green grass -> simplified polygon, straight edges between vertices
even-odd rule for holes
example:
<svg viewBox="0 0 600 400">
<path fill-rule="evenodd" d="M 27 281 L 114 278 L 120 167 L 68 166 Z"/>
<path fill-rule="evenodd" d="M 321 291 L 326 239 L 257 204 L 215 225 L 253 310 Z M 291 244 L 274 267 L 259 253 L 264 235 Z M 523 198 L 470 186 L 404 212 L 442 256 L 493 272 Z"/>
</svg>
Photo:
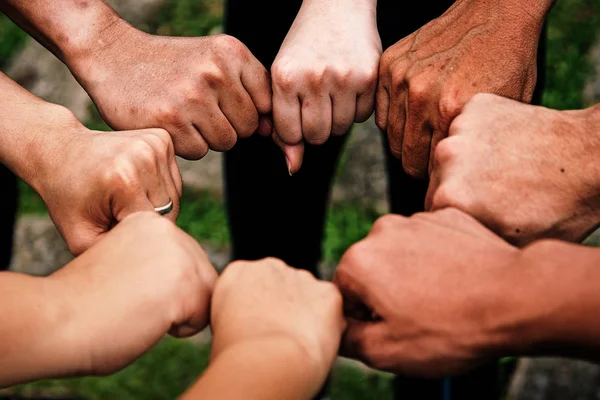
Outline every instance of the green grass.
<svg viewBox="0 0 600 400">
<path fill-rule="evenodd" d="M 16 25 L 7 17 L 3 14 L 0 13 L 0 68 L 4 68 L 10 61 L 15 52 L 22 48 L 27 39 L 27 34 Z"/>
</svg>

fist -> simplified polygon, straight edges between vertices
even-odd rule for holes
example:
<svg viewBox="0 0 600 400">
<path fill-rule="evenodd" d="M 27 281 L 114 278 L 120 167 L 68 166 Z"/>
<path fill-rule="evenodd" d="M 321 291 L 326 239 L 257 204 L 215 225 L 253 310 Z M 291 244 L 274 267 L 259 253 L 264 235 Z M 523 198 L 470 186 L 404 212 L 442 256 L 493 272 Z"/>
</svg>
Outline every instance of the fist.
<svg viewBox="0 0 600 400">
<path fill-rule="evenodd" d="M 497 96 L 480 94 L 474 97 L 455 120 L 450 129 L 450 137 L 440 143 L 435 153 L 435 162 L 426 199 L 426 208 L 434 210 L 450 207 L 455 207 L 471 215 L 514 244 L 524 245 L 540 238 L 554 238 L 579 242 L 592 232 L 600 220 L 599 193 L 597 179 L 600 174 L 597 164 L 597 140 L 590 125 L 591 110 L 562 112 L 523 104 Z"/>
<path fill-rule="evenodd" d="M 507 320 L 504 311 L 518 309 L 521 305 L 507 294 L 519 283 L 518 269 L 512 266 L 520 256 L 520 252 L 486 229 L 472 218 L 453 208 L 431 213 L 420 213 L 408 218 L 390 215 L 379 219 L 366 239 L 352 246 L 343 257 L 337 269 L 334 282 L 339 287 L 344 299 L 344 309 L 348 324 L 342 347 L 345 355 L 358 359 L 375 368 L 411 376 L 442 377 L 462 373 L 495 357 L 499 338 L 495 335 L 502 330 L 495 325 Z"/>
<path fill-rule="evenodd" d="M 165 216 L 173 221 L 177 218 L 182 187 L 181 177 L 176 161 L 171 138 L 165 130 L 152 129 L 122 132 L 99 132 L 86 130 L 67 110 L 54 113 L 54 132 L 58 140 L 53 142 L 33 179 L 33 185 L 47 205 L 51 217 L 72 252 L 77 256 L 97 241 L 120 220 L 135 211 L 150 211 L 173 202 L 173 210 Z"/>
<path fill-rule="evenodd" d="M 273 113 L 275 128 L 274 138 L 284 151 L 291 174 L 301 168 L 303 141 L 316 145 L 323 144 L 332 135 L 341 135 L 346 133 L 355 121 L 362 122 L 369 118 L 373 110 L 379 58 L 381 54 L 381 42 L 376 28 L 375 7 L 363 2 L 349 2 L 345 0 L 336 0 L 324 2 L 304 2 L 280 49 L 271 69 L 273 85 Z"/>
<path fill-rule="evenodd" d="M 145 34 L 121 23 L 111 29 L 118 30 L 118 40 L 113 40 L 111 45 L 67 61 L 70 68 L 94 101 L 104 119 L 115 130 L 125 130 L 147 128 L 162 128 L 171 134 L 177 154 L 188 159 L 201 159 L 209 150 L 224 151 L 231 149 L 238 139 L 251 136 L 258 128 L 262 116 L 261 133 L 271 134 L 270 122 L 263 117 L 271 112 L 271 93 L 269 76 L 266 70 L 242 43 L 231 36 L 221 35 L 192 38 L 161 37 Z"/>
<path fill-rule="evenodd" d="M 376 110 L 376 122 L 379 128 L 387 132 L 391 152 L 400 159 L 406 172 L 414 177 L 426 178 L 432 166 L 434 150 L 439 141 L 446 137 L 451 123 L 471 96 L 479 92 L 495 93 L 522 101 L 530 101 L 536 84 L 536 56 L 543 15 L 534 20 L 525 7 L 508 5 L 503 2 L 465 0 L 456 2 L 446 13 L 400 41 L 385 51 L 380 62 Z"/>
<path fill-rule="evenodd" d="M 342 313 L 342 301 L 339 291 L 331 283 L 317 280 L 308 272 L 291 268 L 281 261 L 271 258 L 252 262 L 240 261 L 230 264 L 218 280 L 212 300 L 212 317 L 211 324 L 214 334 L 213 348 L 211 356 L 215 357 L 227 347 L 240 341 L 272 335 L 284 335 L 293 339 L 306 350 L 323 381 L 337 354 L 341 335 L 345 326 Z"/>
<path fill-rule="evenodd" d="M 73 314 L 65 328 L 69 338 L 69 345 L 81 360 L 72 365 L 84 365 L 82 369 L 86 374 L 101 375 L 115 372 L 129 364 L 148 350 L 168 332 L 176 336 L 187 336 L 198 332 L 207 325 L 209 318 L 209 304 L 213 286 L 217 276 L 216 272 L 197 242 L 175 226 L 172 222 L 153 213 L 142 212 L 128 216 L 94 246 L 51 277 L 61 283 L 72 297 Z"/>
</svg>

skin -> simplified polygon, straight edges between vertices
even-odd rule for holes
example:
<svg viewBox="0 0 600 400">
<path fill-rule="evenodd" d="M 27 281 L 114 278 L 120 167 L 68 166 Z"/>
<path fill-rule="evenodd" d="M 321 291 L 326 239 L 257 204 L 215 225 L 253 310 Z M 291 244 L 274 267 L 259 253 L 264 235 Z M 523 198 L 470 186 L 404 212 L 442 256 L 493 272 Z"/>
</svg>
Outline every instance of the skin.
<svg viewBox="0 0 600 400">
<path fill-rule="evenodd" d="M 221 151 L 229 150 L 239 138 L 248 137 L 258 130 L 267 135 L 271 133 L 271 124 L 267 116 L 271 111 L 271 90 L 268 72 L 240 41 L 230 36 L 224 35 L 190 38 L 165 37 L 147 34 L 134 28 L 123 20 L 102 0 L 69 1 L 21 0 L 9 0 L 0 4 L 0 8 L 62 60 L 93 99 L 103 118 L 113 129 L 120 130 L 150 128 L 162 128 L 171 134 L 177 154 L 188 159 L 201 159 L 210 149 Z"/>
<path fill-rule="evenodd" d="M 450 207 L 455 207 L 469 214 L 512 243 L 522 246 L 540 238 L 552 238 L 580 242 L 600 224 L 600 169 L 597 162 L 600 151 L 600 108 L 596 106 L 580 111 L 559 111 L 526 105 L 494 95 L 482 94 L 474 97 L 452 124 L 449 137 L 441 142 L 435 153 L 435 161 L 425 207 L 434 210 Z"/>
<path fill-rule="evenodd" d="M 309 400 L 320 390 L 336 357 L 345 324 L 342 312 L 342 297 L 333 284 L 317 280 L 307 272 L 291 268 L 278 259 L 265 259 L 252 262 L 239 261 L 229 265 L 218 280 L 212 300 L 211 325 L 214 334 L 209 367 L 205 373 L 181 398 L 185 400 L 198 398 L 207 399 L 239 398 L 268 400 L 272 399 Z"/>
<path fill-rule="evenodd" d="M 474 94 L 481 92 L 494 93 L 525 102 L 530 102 L 536 83 L 536 69 L 537 47 L 544 19 L 553 4 L 552 0 L 532 0 L 528 1 L 508 0 L 458 0 L 447 12 L 398 42 L 385 51 L 380 62 L 376 109 L 376 122 L 379 128 L 387 132 L 392 153 L 401 160 L 407 173 L 417 178 L 426 178 L 431 168 L 436 145 L 447 135 L 450 125 L 466 103 Z"/>
<path fill-rule="evenodd" d="M 28 92 L 0 73 L 0 85 L 3 94 L 0 105 L 0 161 L 12 170 L 39 193 L 47 206 L 51 217 L 73 253 L 77 256 L 97 241 L 120 220 L 137 211 L 149 211 L 173 201 L 174 209 L 166 217 L 173 221 L 177 218 L 182 187 L 181 177 L 175 158 L 172 141 L 166 131 L 154 129 L 110 133 L 88 130 L 64 107 L 48 103 Z"/>
<path fill-rule="evenodd" d="M 445 209 L 437 212 L 416 214 L 409 218 L 391 215 L 378 220 L 367 238 L 350 248 L 339 264 L 334 281 L 342 292 L 348 327 L 343 342 L 344 354 L 359 359 L 376 368 L 402 374 L 425 377 L 453 376 L 500 357 L 533 355 L 579 357 L 595 360 L 600 359 L 600 324 L 594 316 L 600 305 L 600 271 L 597 267 L 600 257 L 598 249 L 552 241 L 539 241 L 524 249 L 511 246 L 471 217 L 455 209 Z"/>
<path fill-rule="evenodd" d="M 295 173 L 301 166 L 304 142 L 316 145 L 326 142 L 330 135 L 341 135 L 346 133 L 354 122 L 362 122 L 368 119 L 373 111 L 379 58 L 382 51 L 381 41 L 377 32 L 375 0 L 304 0 L 271 68 L 273 95 L 274 138 L 284 151 L 290 173 Z"/>
<path fill-rule="evenodd" d="M 57 272 L 47 277 L 35 277 L 9 272 L 0 273 L 3 300 L 0 306 L 0 388 L 28 381 L 49 378 L 59 378 L 80 375 L 104 375 L 113 373 L 128 365 L 148 350 L 167 333 L 180 337 L 194 334 L 206 326 L 209 319 L 209 303 L 216 276 L 215 270 L 198 244 L 170 221 L 154 213 L 142 212 L 129 216 L 92 248 Z"/>
</svg>

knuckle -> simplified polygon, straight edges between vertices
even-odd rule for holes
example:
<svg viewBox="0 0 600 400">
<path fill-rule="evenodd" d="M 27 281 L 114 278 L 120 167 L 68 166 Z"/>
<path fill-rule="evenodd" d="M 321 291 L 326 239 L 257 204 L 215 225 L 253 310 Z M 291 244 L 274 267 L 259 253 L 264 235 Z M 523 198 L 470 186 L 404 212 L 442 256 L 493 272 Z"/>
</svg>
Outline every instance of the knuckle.
<svg viewBox="0 0 600 400">
<path fill-rule="evenodd" d="M 434 158 L 437 165 L 444 165 L 460 157 L 460 153 L 461 147 L 456 145 L 457 140 L 451 140 L 454 138 L 446 138 L 438 143 L 434 151 Z"/>
<path fill-rule="evenodd" d="M 377 233 L 384 232 L 390 229 L 394 229 L 401 223 L 405 221 L 405 217 L 398 215 L 389 214 L 380 217 L 375 221 L 371 230 L 371 233 Z"/>
<path fill-rule="evenodd" d="M 109 166 L 103 170 L 100 180 L 104 183 L 104 186 L 121 190 L 128 188 L 136 191 L 139 187 L 139 177 L 138 172 L 131 160 L 128 156 L 123 154 L 115 157 Z"/>
<path fill-rule="evenodd" d="M 454 119 L 461 113 L 462 106 L 455 96 L 445 95 L 441 97 L 438 106 L 441 126 L 446 130 Z"/>
<path fill-rule="evenodd" d="M 146 166 L 151 165 L 155 165 L 157 160 L 157 153 L 153 145 L 161 146 L 163 143 L 160 139 L 155 136 L 144 138 L 147 140 L 136 140 L 131 142 L 130 147 L 130 152 L 134 160 L 144 163 Z M 154 142 L 152 144 L 149 142 Z"/>
<path fill-rule="evenodd" d="M 246 46 L 238 39 L 230 35 L 224 34 L 216 35 L 217 44 L 218 46 L 236 54 L 246 54 L 247 50 Z"/>
<path fill-rule="evenodd" d="M 202 79 L 209 87 L 214 89 L 223 86 L 226 82 L 226 76 L 223 70 L 216 65 L 213 64 L 212 66 L 203 70 L 201 74 Z"/>
<path fill-rule="evenodd" d="M 157 114 L 159 114 L 157 118 L 160 124 L 164 126 L 165 125 L 176 125 L 176 126 L 180 125 L 181 117 L 181 113 L 179 108 L 169 102 L 170 103 L 165 103 L 159 106 Z"/>
<path fill-rule="evenodd" d="M 410 79 L 408 85 L 409 100 L 409 104 L 412 103 L 419 104 L 426 100 L 429 96 L 430 90 L 430 85 L 427 79 L 423 78 L 417 76 Z"/>
<path fill-rule="evenodd" d="M 320 70 L 313 70 L 305 73 L 305 80 L 309 88 L 314 91 L 319 91 L 323 86 L 327 78 L 328 72 L 325 68 Z"/>
<path fill-rule="evenodd" d="M 296 82 L 298 82 L 299 75 L 298 72 L 287 66 L 282 63 L 275 63 L 271 69 L 273 84 L 276 88 L 283 92 L 292 92 L 295 88 Z"/>
</svg>

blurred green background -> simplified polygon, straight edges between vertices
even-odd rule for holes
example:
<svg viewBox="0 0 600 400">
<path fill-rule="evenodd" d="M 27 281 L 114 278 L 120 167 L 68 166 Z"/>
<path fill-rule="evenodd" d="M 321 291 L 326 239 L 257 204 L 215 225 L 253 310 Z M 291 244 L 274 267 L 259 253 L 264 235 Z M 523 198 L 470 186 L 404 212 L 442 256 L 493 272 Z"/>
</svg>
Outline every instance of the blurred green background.
<svg viewBox="0 0 600 400">
<path fill-rule="evenodd" d="M 188 341 L 167 338 L 135 363 L 121 372 L 109 377 L 43 381 L 14 388 L 14 392 L 24 396 L 44 394 L 68 395 L 88 399 L 173 399 L 187 387 L 205 368 L 209 349 L 205 346 L 197 346 Z M 600 0 L 559 0 L 548 19 L 546 83 L 543 102 L 546 106 L 559 109 L 575 109 L 587 106 L 582 95 L 584 87 L 594 69 L 588 55 L 597 38 L 600 27 Z M 223 6 L 219 0 L 169 0 L 147 24 L 145 30 L 164 35 L 200 36 L 209 34 L 220 26 Z M 182 209 L 178 224 L 199 241 L 226 250 L 229 240 L 225 210 L 221 196 L 208 190 L 196 191 L 185 189 L 182 201 Z M 330 204 L 323 247 L 325 263 L 335 264 L 348 246 L 365 236 L 368 232 L 372 223 L 380 214 L 374 206 L 343 201 Z M 330 389 L 330 399 L 389 399 L 391 395 L 388 375 L 375 373 L 346 363 L 335 367 Z M 0 14 L 0 68 L 5 67 L 12 56 L 22 48 L 28 39 L 26 35 L 4 16 Z M 22 184 L 20 214 L 46 214 L 45 205 L 30 188 Z M 86 125 L 95 129 L 108 129 L 95 113 Z M 510 361 L 506 371 L 510 372 Z"/>
</svg>

